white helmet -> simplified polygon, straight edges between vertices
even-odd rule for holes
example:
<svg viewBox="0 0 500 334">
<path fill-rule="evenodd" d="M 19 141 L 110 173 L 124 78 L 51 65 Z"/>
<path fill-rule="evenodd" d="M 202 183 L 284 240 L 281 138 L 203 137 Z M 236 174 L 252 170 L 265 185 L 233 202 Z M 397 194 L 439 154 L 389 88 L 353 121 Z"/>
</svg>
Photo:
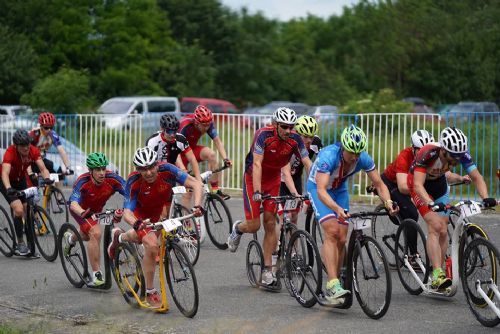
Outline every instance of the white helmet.
<svg viewBox="0 0 500 334">
<path fill-rule="evenodd" d="M 282 123 L 291 125 L 295 125 L 297 119 L 295 111 L 289 108 L 283 107 L 278 107 L 274 112 L 273 116 L 273 120 L 279 123 Z"/>
<path fill-rule="evenodd" d="M 148 167 L 156 163 L 157 159 L 157 154 L 154 150 L 149 147 L 143 147 L 145 148 L 140 148 L 135 152 L 133 162 L 136 167 Z"/>
<path fill-rule="evenodd" d="M 448 151 L 452 153 L 463 153 L 467 152 L 468 148 L 467 142 L 467 138 L 461 130 L 454 127 L 447 127 L 441 132 L 439 141 L 440 145 Z"/>
<path fill-rule="evenodd" d="M 422 148 L 423 146 L 427 144 L 435 141 L 431 133 L 430 133 L 426 130 L 416 130 L 411 136 L 412 146 L 415 148 Z"/>
</svg>

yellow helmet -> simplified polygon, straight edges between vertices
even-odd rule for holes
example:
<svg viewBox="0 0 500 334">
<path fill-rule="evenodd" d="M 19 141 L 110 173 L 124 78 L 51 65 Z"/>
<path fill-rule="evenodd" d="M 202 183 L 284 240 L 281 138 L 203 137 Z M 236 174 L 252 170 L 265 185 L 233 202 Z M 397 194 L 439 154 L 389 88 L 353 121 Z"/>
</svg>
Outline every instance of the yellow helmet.
<svg viewBox="0 0 500 334">
<path fill-rule="evenodd" d="M 318 130 L 318 126 L 317 122 L 314 118 L 310 116 L 305 115 L 298 118 L 296 123 L 295 126 L 295 130 L 300 134 L 307 137 L 312 137 L 317 134 Z"/>
</svg>

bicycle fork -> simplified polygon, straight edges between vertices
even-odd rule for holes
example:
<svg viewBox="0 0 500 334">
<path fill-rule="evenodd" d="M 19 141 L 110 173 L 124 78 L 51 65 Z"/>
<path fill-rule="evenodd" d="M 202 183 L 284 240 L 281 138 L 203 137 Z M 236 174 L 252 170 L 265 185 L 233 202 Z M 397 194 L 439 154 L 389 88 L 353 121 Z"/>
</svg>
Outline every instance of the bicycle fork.
<svg viewBox="0 0 500 334">
<path fill-rule="evenodd" d="M 500 299 L 500 293 L 497 286 L 493 281 L 490 277 L 490 279 L 486 281 L 477 280 L 475 284 L 478 292 L 483 298 L 484 300 L 497 316 L 498 317 L 500 318 L 500 311 L 493 301 L 490 298 L 485 292 L 482 288 L 480 284 L 485 283 L 489 286 L 487 287 L 492 290 L 497 298 L 498 299 Z"/>
</svg>

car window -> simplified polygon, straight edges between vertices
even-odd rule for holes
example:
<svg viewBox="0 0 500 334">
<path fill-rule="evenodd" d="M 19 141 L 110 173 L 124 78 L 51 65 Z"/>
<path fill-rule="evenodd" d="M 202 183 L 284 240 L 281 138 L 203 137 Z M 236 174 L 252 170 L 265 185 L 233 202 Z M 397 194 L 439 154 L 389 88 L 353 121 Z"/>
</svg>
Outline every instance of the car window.
<svg viewBox="0 0 500 334">
<path fill-rule="evenodd" d="M 3 109 L 0 109 L 0 115 L 7 115 L 7 110 Z"/>
<path fill-rule="evenodd" d="M 161 101 L 147 101 L 148 111 L 152 113 L 175 112 L 176 110 L 176 105 L 175 101 L 165 100 Z"/>
<path fill-rule="evenodd" d="M 120 101 L 110 101 L 101 107 L 100 111 L 101 113 L 112 114 L 124 114 L 129 110 L 132 105 L 132 102 Z"/>
<path fill-rule="evenodd" d="M 182 102 L 181 107 L 181 112 L 186 113 L 193 113 L 196 108 L 198 104 L 197 102 L 187 101 L 186 102 Z"/>
<path fill-rule="evenodd" d="M 223 107 L 221 105 L 211 104 L 207 104 L 207 107 L 213 111 L 211 112 L 218 113 L 224 113 Z"/>
<path fill-rule="evenodd" d="M 239 113 L 240 112 L 236 109 L 232 107 L 228 107 L 227 112 L 233 114 Z"/>
</svg>

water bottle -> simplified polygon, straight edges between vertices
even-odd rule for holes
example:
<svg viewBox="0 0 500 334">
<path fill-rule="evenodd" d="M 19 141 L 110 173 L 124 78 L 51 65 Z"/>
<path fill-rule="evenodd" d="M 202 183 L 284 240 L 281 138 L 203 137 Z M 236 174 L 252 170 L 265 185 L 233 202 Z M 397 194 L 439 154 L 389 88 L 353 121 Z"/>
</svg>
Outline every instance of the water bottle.
<svg viewBox="0 0 500 334">
<path fill-rule="evenodd" d="M 452 261 L 450 256 L 449 255 L 446 259 L 446 277 L 450 279 L 452 279 Z"/>
</svg>

